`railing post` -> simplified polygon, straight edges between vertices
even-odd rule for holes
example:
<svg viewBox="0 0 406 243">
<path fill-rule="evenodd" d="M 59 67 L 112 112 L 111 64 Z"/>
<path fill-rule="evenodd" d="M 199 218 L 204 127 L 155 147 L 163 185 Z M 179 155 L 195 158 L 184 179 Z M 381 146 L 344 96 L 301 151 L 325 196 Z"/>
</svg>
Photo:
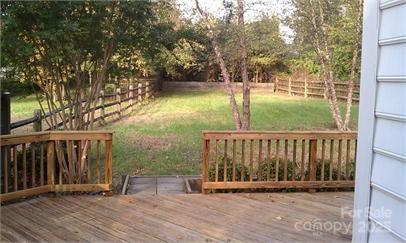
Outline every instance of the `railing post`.
<svg viewBox="0 0 406 243">
<path fill-rule="evenodd" d="M 35 109 L 34 112 L 34 117 L 38 118 L 37 119 L 33 124 L 33 128 L 35 132 L 43 131 L 42 130 L 42 113 L 41 109 Z"/>
<path fill-rule="evenodd" d="M 131 85 L 133 84 L 129 85 L 129 100 L 130 110 L 132 113 L 133 109 L 133 97 L 134 99 L 133 90 L 133 85 Z"/>
<path fill-rule="evenodd" d="M 203 187 L 205 183 L 209 181 L 209 164 L 210 146 L 210 140 L 208 139 L 204 139 L 203 142 L 204 142 L 203 149 L 203 171 L 202 180 L 203 178 L 202 188 L 202 192 L 203 194 L 207 194 L 209 191 L 208 189 L 204 189 Z"/>
<path fill-rule="evenodd" d="M 146 82 L 146 86 L 145 90 L 146 94 L 145 95 L 145 99 L 149 99 L 150 95 L 149 91 L 150 93 L 149 82 Z"/>
<path fill-rule="evenodd" d="M 307 77 L 305 77 L 304 82 L 304 97 L 307 98 L 307 91 L 308 93 L 307 88 Z"/>
<path fill-rule="evenodd" d="M 54 162 L 54 157 L 55 145 L 54 141 L 48 141 L 47 144 L 47 184 L 50 185 L 54 185 L 55 179 L 55 171 L 54 167 L 55 163 Z"/>
<path fill-rule="evenodd" d="M 291 79 L 289 76 L 288 81 L 288 94 L 291 95 Z"/>
<path fill-rule="evenodd" d="M 4 135 L 6 134 L 10 134 L 11 129 L 10 120 L 10 92 L 2 92 L 1 95 L 1 124 L 0 122 L 1 128 L 1 134 Z"/>
<path fill-rule="evenodd" d="M 138 83 L 138 102 L 141 102 L 142 100 L 142 84 L 140 83 Z"/>
<path fill-rule="evenodd" d="M 99 102 L 101 107 L 100 110 L 100 116 L 99 123 L 101 126 L 105 125 L 105 106 L 104 108 L 105 101 L 105 97 L 104 93 L 105 94 L 104 90 L 102 90 L 100 91 Z"/>
<path fill-rule="evenodd" d="M 111 191 L 112 181 L 112 140 L 107 140 L 105 143 L 106 150 L 105 155 L 106 157 L 105 162 L 106 160 L 105 169 L 105 184 L 108 184 Z M 112 194 L 107 194 L 110 195 Z"/>
<path fill-rule="evenodd" d="M 118 102 L 117 106 L 118 105 L 117 107 L 118 113 L 119 118 L 121 118 L 121 90 L 122 89 L 118 88 L 116 90 L 116 101 Z"/>
<path fill-rule="evenodd" d="M 317 139 L 310 139 L 309 142 L 309 181 L 316 181 L 317 165 Z M 313 189 L 309 189 L 309 192 L 314 192 L 317 190 Z"/>
</svg>

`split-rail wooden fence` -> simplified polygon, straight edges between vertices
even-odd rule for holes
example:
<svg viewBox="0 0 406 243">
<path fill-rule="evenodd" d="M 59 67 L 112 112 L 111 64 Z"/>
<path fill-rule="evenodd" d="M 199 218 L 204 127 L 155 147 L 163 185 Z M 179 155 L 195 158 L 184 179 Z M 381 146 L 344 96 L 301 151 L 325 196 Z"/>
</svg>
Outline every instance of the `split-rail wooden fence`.
<svg viewBox="0 0 406 243">
<path fill-rule="evenodd" d="M 125 91 L 120 88 L 116 88 L 115 92 L 106 94 L 103 90 L 97 98 L 97 105 L 94 112 L 95 116 L 93 121 L 103 125 L 106 123 L 107 118 L 116 117 L 115 119 L 120 119 L 125 112 L 131 112 L 133 108 L 136 104 L 154 97 L 154 95 L 157 91 L 156 82 L 151 82 L 139 82 L 137 85 L 129 84 Z M 64 122 L 60 121 L 52 127 L 43 128 L 43 120 L 53 115 L 49 112 L 43 113 L 39 110 L 35 110 L 33 117 L 17 121 L 10 124 L 10 128 L 11 130 L 31 124 L 33 124 L 33 131 L 35 132 L 45 130 L 54 130 L 63 126 Z M 91 115 L 92 109 L 91 108 L 83 112 L 83 116 Z M 65 111 L 75 105 L 68 106 L 68 105 L 64 107 Z M 62 109 L 57 109 L 55 113 L 62 112 Z M 82 103 L 87 101 L 86 99 L 82 99 Z M 66 122 L 70 119 L 66 118 Z"/>
<path fill-rule="evenodd" d="M 0 140 L 1 150 L 1 162 L 2 169 L 0 202 L 33 196 L 49 192 L 98 191 L 110 191 L 112 188 L 112 133 L 103 131 L 49 131 L 47 132 L 38 132 L 21 135 L 2 135 Z"/>
<path fill-rule="evenodd" d="M 202 187 L 203 193 L 218 189 L 258 189 L 262 188 L 271 189 L 298 188 L 304 188 L 312 190 L 324 188 L 354 188 L 356 148 L 357 144 L 357 132 L 323 132 L 297 132 L 283 131 L 279 132 L 259 131 L 249 131 L 245 132 L 235 131 L 203 131 L 203 178 Z"/>
<path fill-rule="evenodd" d="M 300 80 L 295 80 L 291 78 L 283 79 L 285 78 L 275 78 L 275 92 L 283 93 L 294 96 L 313 97 L 325 98 L 325 90 L 323 81 L 311 81 L 306 79 Z M 334 82 L 336 92 L 338 100 L 346 100 L 348 92 L 348 82 Z M 354 84 L 353 102 L 359 102 L 359 95 L 360 87 L 358 83 Z"/>
</svg>

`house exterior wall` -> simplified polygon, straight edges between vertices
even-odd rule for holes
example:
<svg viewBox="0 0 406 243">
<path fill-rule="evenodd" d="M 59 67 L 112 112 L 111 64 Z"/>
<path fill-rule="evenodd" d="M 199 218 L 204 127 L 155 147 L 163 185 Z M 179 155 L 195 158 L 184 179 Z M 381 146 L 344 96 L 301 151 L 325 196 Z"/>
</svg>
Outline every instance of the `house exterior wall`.
<svg viewBox="0 0 406 243">
<path fill-rule="evenodd" d="M 363 215 L 355 214 L 354 220 L 353 237 L 354 242 L 406 242 L 406 0 L 366 0 L 364 10 L 364 22 L 361 73 L 361 80 L 358 148 L 354 213 L 361 213 L 370 212 Z"/>
</svg>

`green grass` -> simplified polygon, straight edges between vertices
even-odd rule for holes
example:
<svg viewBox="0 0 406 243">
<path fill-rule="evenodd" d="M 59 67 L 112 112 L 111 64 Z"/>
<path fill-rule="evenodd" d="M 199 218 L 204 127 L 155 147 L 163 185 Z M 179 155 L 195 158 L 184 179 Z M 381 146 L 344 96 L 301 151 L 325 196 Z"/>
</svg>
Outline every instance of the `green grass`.
<svg viewBox="0 0 406 243">
<path fill-rule="evenodd" d="M 40 107 L 37 100 L 35 95 L 29 95 L 27 96 L 16 96 L 11 98 L 11 119 L 13 122 L 19 120 L 26 118 L 32 117 L 35 109 L 39 109 Z"/>
<path fill-rule="evenodd" d="M 202 130 L 234 129 L 232 121 L 232 115 L 226 94 L 222 92 L 189 92 L 181 92 L 165 93 L 150 103 L 137 109 L 130 117 L 113 124 L 108 125 L 105 129 L 114 131 L 113 145 L 114 165 L 113 171 L 115 176 L 126 174 L 199 174 L 201 167 L 201 150 L 202 146 L 201 135 Z M 251 100 L 251 130 L 335 130 L 329 110 L 327 102 L 320 99 L 308 99 L 274 95 L 263 93 L 253 93 Z M 358 112 L 358 106 L 354 106 L 353 111 L 352 128 L 356 128 L 356 119 Z M 241 95 L 237 94 L 238 103 L 241 104 Z"/>
<path fill-rule="evenodd" d="M 201 167 L 201 150 L 202 146 L 201 135 L 201 130 L 219 130 L 234 129 L 231 111 L 225 92 L 189 91 L 185 92 L 178 92 L 164 93 L 154 100 L 138 108 L 127 118 L 115 123 L 110 124 L 103 128 L 114 132 L 113 153 L 113 171 L 115 178 L 125 174 L 199 174 Z M 267 93 L 254 92 L 251 98 L 251 130 L 334 130 L 335 127 L 330 114 L 327 102 L 321 99 L 306 99 L 298 97 L 280 96 Z M 14 121 L 33 116 L 33 109 L 38 109 L 39 105 L 34 95 L 23 97 L 14 97 L 11 102 L 12 120 Z M 358 106 L 354 106 L 353 110 L 352 129 L 356 128 L 356 119 L 358 112 Z M 237 94 L 238 104 L 241 104 L 241 94 Z"/>
</svg>

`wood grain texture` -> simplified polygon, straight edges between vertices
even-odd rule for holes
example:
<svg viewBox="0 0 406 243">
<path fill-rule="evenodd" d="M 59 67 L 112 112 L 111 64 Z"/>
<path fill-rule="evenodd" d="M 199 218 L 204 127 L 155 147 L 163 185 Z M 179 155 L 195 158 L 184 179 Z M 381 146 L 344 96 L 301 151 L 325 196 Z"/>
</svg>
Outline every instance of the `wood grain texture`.
<svg viewBox="0 0 406 243">
<path fill-rule="evenodd" d="M 19 203 L 2 206 L 1 229 L 0 233 L 2 242 L 41 241 L 45 242 L 78 241 L 117 242 L 121 241 L 140 242 L 299 242 L 351 242 L 351 228 L 348 232 L 343 229 L 336 231 L 312 227 L 312 230 L 304 230 L 302 225 L 307 224 L 315 225 L 311 222 L 339 222 L 350 226 L 352 219 L 348 217 L 341 218 L 341 207 L 352 208 L 353 200 L 353 192 L 324 192 L 311 194 L 307 193 L 295 193 L 221 194 L 209 195 L 195 194 L 173 195 L 131 195 L 107 197 L 93 196 L 65 196 L 50 198 L 42 197 Z"/>
</svg>

